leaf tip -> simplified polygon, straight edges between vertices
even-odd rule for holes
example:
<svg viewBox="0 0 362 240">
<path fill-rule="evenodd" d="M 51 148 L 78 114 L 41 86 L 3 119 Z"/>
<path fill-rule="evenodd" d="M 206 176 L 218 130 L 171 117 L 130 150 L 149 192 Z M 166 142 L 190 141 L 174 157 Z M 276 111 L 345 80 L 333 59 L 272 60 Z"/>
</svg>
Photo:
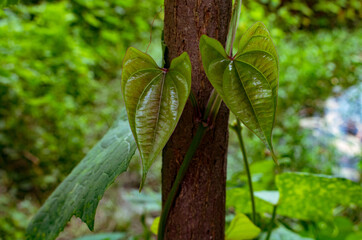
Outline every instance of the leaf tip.
<svg viewBox="0 0 362 240">
<path fill-rule="evenodd" d="M 148 171 L 144 169 L 142 171 L 142 177 L 139 189 L 139 192 L 141 192 L 144 186 L 146 180 L 147 174 Z"/>
<path fill-rule="evenodd" d="M 200 38 L 199 45 L 200 49 L 202 45 L 203 46 L 207 41 L 208 43 L 208 39 L 211 38 L 206 35 L 204 33 Z"/>
</svg>

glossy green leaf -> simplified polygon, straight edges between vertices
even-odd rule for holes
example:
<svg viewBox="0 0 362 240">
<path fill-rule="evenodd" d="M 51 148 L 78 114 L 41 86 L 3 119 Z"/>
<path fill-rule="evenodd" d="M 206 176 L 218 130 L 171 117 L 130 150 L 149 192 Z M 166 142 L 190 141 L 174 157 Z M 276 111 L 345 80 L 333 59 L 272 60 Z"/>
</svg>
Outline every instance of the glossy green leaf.
<svg viewBox="0 0 362 240">
<path fill-rule="evenodd" d="M 19 3 L 19 0 L 0 0 L 0 8 L 11 6 Z"/>
<path fill-rule="evenodd" d="M 200 40 L 200 51 L 205 72 L 208 78 L 227 106 L 236 116 L 241 121 L 264 142 L 271 151 L 274 160 L 276 160 L 272 144 L 272 131 L 275 119 L 275 115 L 277 102 L 278 78 L 278 58 L 275 47 L 267 30 L 262 23 L 255 23 L 243 36 L 240 42 L 238 53 L 233 57 L 228 56 L 221 44 L 215 39 L 203 35 Z"/>
<path fill-rule="evenodd" d="M 339 205 L 349 206 L 350 204 L 354 204 L 358 206 L 362 206 L 362 189 L 360 185 L 347 179 L 334 177 L 330 176 L 305 173 L 284 173 L 277 176 L 276 183 L 280 193 L 280 199 L 277 213 L 281 215 L 304 220 L 315 220 L 333 218 L 333 209 Z"/>
<path fill-rule="evenodd" d="M 102 197 L 105 191 L 113 182 L 118 175 L 127 170 L 130 160 L 136 149 L 136 144 L 128 125 L 125 111 L 123 111 L 119 118 L 115 122 L 113 126 L 106 134 L 91 150 L 49 197 L 34 217 L 28 227 L 27 232 L 28 239 L 41 240 L 51 240 L 56 238 L 59 233 L 63 230 L 66 224 L 71 218 L 74 215 L 82 219 L 88 225 L 89 229 L 93 230 L 95 213 L 99 201 Z"/>
<path fill-rule="evenodd" d="M 229 226 L 225 233 L 225 239 L 228 240 L 244 240 L 253 239 L 257 237 L 260 234 L 261 230 L 250 221 L 246 215 L 242 214 L 237 214 L 232 221 Z"/>
<path fill-rule="evenodd" d="M 130 125 L 138 147 L 142 160 L 143 170 L 141 188 L 142 188 L 147 173 L 151 165 L 164 147 L 175 128 L 183 110 L 191 90 L 191 64 L 187 53 L 183 53 L 172 61 L 169 69 L 161 69 L 150 56 L 134 48 L 128 48 L 124 59 L 121 85 Z"/>
</svg>

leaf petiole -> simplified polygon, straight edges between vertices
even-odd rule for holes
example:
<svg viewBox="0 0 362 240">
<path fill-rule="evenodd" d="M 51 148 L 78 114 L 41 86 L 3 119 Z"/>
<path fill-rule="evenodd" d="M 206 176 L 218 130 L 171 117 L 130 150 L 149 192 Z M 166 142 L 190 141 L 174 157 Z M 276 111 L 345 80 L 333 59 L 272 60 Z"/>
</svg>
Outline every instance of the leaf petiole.
<svg viewBox="0 0 362 240">
<path fill-rule="evenodd" d="M 276 204 L 273 208 L 272 216 L 269 227 L 266 239 L 264 240 L 269 240 L 271 236 L 272 231 L 274 223 L 276 216 L 277 206 Z"/>
<path fill-rule="evenodd" d="M 256 217 L 256 213 L 255 204 L 254 193 L 253 188 L 251 175 L 249 165 L 245 148 L 244 143 L 242 136 L 242 129 L 241 124 L 239 120 L 237 120 L 236 123 L 230 126 L 232 130 L 234 130 L 238 138 L 240 148 L 242 152 L 245 168 L 245 170 L 247 174 L 249 189 L 251 202 L 252 208 L 252 220 L 255 225 Z"/>
</svg>

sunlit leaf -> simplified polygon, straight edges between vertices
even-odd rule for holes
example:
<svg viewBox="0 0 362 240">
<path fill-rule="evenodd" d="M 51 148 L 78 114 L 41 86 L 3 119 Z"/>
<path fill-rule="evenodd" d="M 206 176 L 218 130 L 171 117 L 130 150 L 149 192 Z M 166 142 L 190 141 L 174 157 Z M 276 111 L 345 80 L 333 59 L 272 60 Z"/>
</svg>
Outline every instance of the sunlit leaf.
<svg viewBox="0 0 362 240">
<path fill-rule="evenodd" d="M 267 30 L 262 23 L 255 23 L 243 36 L 240 42 L 238 53 L 234 56 L 228 56 L 220 42 L 215 39 L 203 35 L 200 40 L 200 51 L 205 72 L 208 78 L 227 106 L 244 124 L 247 127 L 261 139 L 271 151 L 274 160 L 276 160 L 272 144 L 272 131 L 275 119 L 275 115 L 277 102 L 278 78 L 278 58 L 275 47 Z"/>
<path fill-rule="evenodd" d="M 232 208 L 233 209 L 238 213 L 251 213 L 251 203 L 249 190 L 246 188 L 233 188 L 227 190 L 226 205 L 228 209 Z M 273 209 L 273 205 L 268 202 L 263 200 L 256 196 L 255 197 L 255 201 L 256 211 L 262 213 L 272 213 Z"/>
<path fill-rule="evenodd" d="M 225 239 L 228 240 L 244 240 L 253 239 L 258 236 L 261 230 L 250 221 L 246 215 L 242 214 L 237 214 L 232 221 L 229 226 L 225 233 Z"/>
<path fill-rule="evenodd" d="M 304 220 L 315 220 L 331 218 L 333 217 L 333 209 L 339 205 L 349 206 L 349 205 L 354 204 L 358 206 L 362 206 L 362 189 L 360 185 L 347 179 L 334 177 L 330 176 L 305 173 L 284 173 L 277 176 L 276 183 L 280 193 L 280 199 L 277 213 L 281 215 Z"/>
<path fill-rule="evenodd" d="M 362 207 L 362 189 L 360 185 L 347 179 L 329 176 L 306 173 L 284 173 L 276 176 L 276 181 L 277 187 L 279 191 L 258 191 L 254 193 L 256 204 L 256 211 L 260 213 L 272 213 L 273 205 L 278 205 L 277 214 L 280 215 L 303 220 L 310 220 L 331 219 L 333 216 L 333 210 L 339 205 L 347 206 L 354 205 Z M 226 204 L 227 208 L 234 208 L 237 213 L 251 213 L 251 203 L 249 193 L 247 188 L 232 188 L 227 191 L 227 195 Z"/>
<path fill-rule="evenodd" d="M 63 230 L 66 224 L 71 218 L 74 215 L 82 219 L 88 226 L 90 230 L 93 230 L 94 224 L 94 219 L 99 200 L 101 199 L 105 191 L 113 182 L 118 175 L 127 170 L 130 160 L 136 149 L 136 144 L 128 125 L 125 110 L 116 121 L 113 126 L 106 134 L 99 143 L 98 142 L 50 196 L 34 217 L 28 227 L 27 232 L 28 239 L 41 240 L 51 240 L 56 238 L 59 233 Z"/>
<path fill-rule="evenodd" d="M 124 59 L 121 85 L 130 125 L 138 147 L 142 161 L 143 169 L 141 189 L 145 180 L 148 170 L 163 148 L 174 130 L 180 117 L 191 90 L 191 64 L 187 53 L 183 53 L 172 61 L 169 69 L 161 69 L 150 56 L 134 48 L 129 48 Z"/>
<path fill-rule="evenodd" d="M 0 0 L 0 8 L 11 6 L 19 3 L 19 0 Z"/>
<path fill-rule="evenodd" d="M 156 235 L 158 234 L 158 230 L 159 226 L 160 217 L 156 217 L 153 222 L 150 228 L 151 232 Z"/>
</svg>

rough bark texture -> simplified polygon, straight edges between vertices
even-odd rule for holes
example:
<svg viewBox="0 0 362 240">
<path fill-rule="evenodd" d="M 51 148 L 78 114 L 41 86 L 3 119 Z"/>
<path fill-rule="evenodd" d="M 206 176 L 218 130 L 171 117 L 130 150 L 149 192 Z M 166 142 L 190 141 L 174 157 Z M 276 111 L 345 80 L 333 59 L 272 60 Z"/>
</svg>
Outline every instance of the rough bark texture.
<svg viewBox="0 0 362 240">
<path fill-rule="evenodd" d="M 165 239 L 172 240 L 184 239 L 191 240 L 215 239 L 220 240 L 224 239 L 225 202 L 226 158 L 228 142 L 228 123 L 229 111 L 223 103 L 213 129 L 208 130 L 192 161 L 170 213 L 166 229 Z M 202 112 L 213 88 L 207 79 L 203 69 L 199 49 L 199 40 L 202 34 L 206 34 L 217 39 L 225 44 L 228 28 L 228 24 L 231 16 L 232 0 L 165 0 L 165 10 L 164 37 L 167 48 L 165 56 L 166 65 L 169 65 L 170 61 L 185 51 L 190 55 L 192 66 L 192 90 L 196 97 Z M 196 116 L 189 101 L 175 131 L 170 139 L 163 152 L 162 181 L 162 200 L 165 201 L 197 127 Z"/>
</svg>

